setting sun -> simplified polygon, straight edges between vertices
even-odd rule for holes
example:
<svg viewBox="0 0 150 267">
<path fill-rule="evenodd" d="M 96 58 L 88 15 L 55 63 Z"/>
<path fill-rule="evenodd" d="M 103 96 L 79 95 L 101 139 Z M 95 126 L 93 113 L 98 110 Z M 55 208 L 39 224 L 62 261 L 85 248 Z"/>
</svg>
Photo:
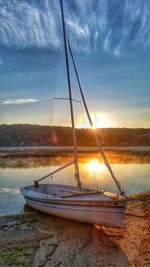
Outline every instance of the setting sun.
<svg viewBox="0 0 150 267">
<path fill-rule="evenodd" d="M 116 127 L 116 124 L 114 119 L 113 119 L 111 114 L 106 113 L 96 112 L 96 115 L 95 113 L 91 113 L 91 115 L 93 123 L 92 130 L 96 130 L 98 128 L 103 128 Z M 87 120 L 84 119 L 84 121 L 82 120 L 81 122 L 81 119 L 83 116 L 81 113 L 80 116 L 78 120 L 78 124 L 79 126 L 77 127 L 84 128 L 90 128 L 90 126 Z"/>
<path fill-rule="evenodd" d="M 93 125 L 91 129 L 94 130 L 96 130 L 98 128 Z"/>
<path fill-rule="evenodd" d="M 105 128 L 114 127 L 114 123 L 115 125 L 113 118 L 112 120 L 112 115 L 105 113 L 103 113 L 97 112 L 96 115 L 94 113 L 92 117 L 93 122 L 93 126 L 92 129 L 95 130 L 97 128 Z"/>
</svg>

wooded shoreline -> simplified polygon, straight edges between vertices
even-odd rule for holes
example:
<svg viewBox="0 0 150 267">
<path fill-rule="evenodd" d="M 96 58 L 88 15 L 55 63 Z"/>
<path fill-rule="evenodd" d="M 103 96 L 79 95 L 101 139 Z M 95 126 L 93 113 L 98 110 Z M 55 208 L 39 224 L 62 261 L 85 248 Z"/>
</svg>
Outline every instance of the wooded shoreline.
<svg viewBox="0 0 150 267">
<path fill-rule="evenodd" d="M 70 127 L 58 126 L 45 126 L 41 125 L 19 124 L 15 124 L 13 125 L 0 125 L 0 146 L 61 146 L 72 146 L 73 142 L 72 137 L 72 130 Z M 100 141 L 102 146 L 150 146 L 150 128 L 100 128 L 96 129 Z M 76 128 L 77 145 L 81 147 L 92 147 L 96 145 L 94 137 L 93 130 L 88 128 Z"/>
</svg>

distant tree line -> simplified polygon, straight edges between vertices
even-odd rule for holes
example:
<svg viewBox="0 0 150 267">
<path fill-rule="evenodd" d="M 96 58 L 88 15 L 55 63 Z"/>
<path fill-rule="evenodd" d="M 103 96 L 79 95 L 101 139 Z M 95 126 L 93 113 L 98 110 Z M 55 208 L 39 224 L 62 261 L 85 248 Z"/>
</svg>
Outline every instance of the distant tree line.
<svg viewBox="0 0 150 267">
<path fill-rule="evenodd" d="M 0 146 L 68 146 L 72 145 L 72 130 L 70 127 L 54 126 L 47 126 L 24 124 L 16 124 L 12 125 L 0 125 Z M 129 145 L 136 146 L 150 146 L 150 129 L 140 128 L 136 129 L 130 128 L 104 128 L 100 129 L 97 129 L 102 146 L 131 146 Z M 83 129 L 76 129 L 77 139 L 77 144 L 80 146 L 95 146 L 95 142 L 92 129 L 87 129 L 81 128 Z"/>
</svg>

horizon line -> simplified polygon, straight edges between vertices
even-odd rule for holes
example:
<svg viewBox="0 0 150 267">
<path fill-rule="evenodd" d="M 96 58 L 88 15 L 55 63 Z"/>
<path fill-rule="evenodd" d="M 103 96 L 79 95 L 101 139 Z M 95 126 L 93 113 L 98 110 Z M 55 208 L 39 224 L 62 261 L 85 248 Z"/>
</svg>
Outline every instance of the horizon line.
<svg viewBox="0 0 150 267">
<path fill-rule="evenodd" d="M 24 126 L 22 125 L 26 126 L 24 125 L 32 126 L 36 126 L 51 127 L 57 127 L 72 128 L 71 126 L 63 125 L 55 125 L 43 124 L 23 123 L 10 123 L 12 124 L 3 123 L 1 124 L 0 122 L 0 126 L 13 126 L 17 125 L 16 126 L 20 125 Z M 150 127 L 128 127 L 122 126 L 124 127 L 99 127 L 95 129 L 150 129 Z M 89 129 L 94 130 L 90 127 L 76 127 L 76 129 Z"/>
</svg>

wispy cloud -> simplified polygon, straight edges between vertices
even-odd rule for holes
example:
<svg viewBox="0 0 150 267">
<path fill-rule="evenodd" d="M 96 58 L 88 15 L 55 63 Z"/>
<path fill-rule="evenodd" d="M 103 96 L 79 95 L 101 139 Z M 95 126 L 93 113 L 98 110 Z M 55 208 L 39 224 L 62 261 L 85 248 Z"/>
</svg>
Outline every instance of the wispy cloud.
<svg viewBox="0 0 150 267">
<path fill-rule="evenodd" d="M 2 105 L 8 105 L 15 104 L 16 105 L 21 104 L 34 103 L 39 102 L 42 100 L 34 99 L 10 99 L 6 100 L 1 100 L 0 103 Z"/>
<path fill-rule="evenodd" d="M 3 65 L 4 63 L 2 59 L 0 57 L 0 65 Z"/>
<path fill-rule="evenodd" d="M 117 0 L 109 1 L 111 0 L 76 0 L 72 1 L 68 0 L 64 0 L 65 16 L 67 27 L 72 44 L 76 50 L 89 51 L 96 50 L 98 46 L 102 48 L 104 52 L 118 56 L 120 55 L 122 50 L 126 45 L 140 45 L 145 46 L 150 45 L 150 0 L 127 0 L 123 1 Z M 0 0 L 0 43 L 6 46 L 23 48 L 27 47 L 54 48 L 60 47 L 62 41 L 60 27 L 60 10 L 59 1 L 53 0 L 45 0 L 41 1 L 31 0 L 22 1 L 18 0 L 12 0 L 8 1 L 4 0 Z"/>
</svg>

